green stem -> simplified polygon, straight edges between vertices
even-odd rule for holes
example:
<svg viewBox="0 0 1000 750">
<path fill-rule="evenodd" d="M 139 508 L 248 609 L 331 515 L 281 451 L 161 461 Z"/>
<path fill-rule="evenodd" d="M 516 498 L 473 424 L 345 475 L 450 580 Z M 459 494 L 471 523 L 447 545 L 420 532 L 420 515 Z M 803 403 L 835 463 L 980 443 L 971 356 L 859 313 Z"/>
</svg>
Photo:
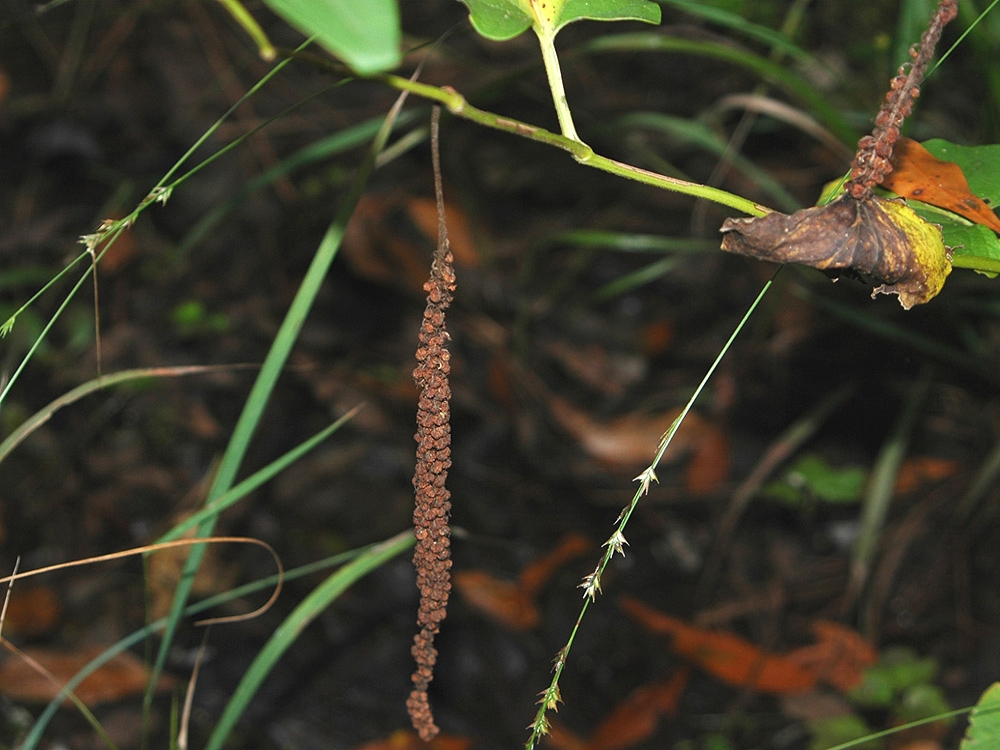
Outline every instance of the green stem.
<svg viewBox="0 0 1000 750">
<path fill-rule="evenodd" d="M 538 37 L 545 70 L 552 95 L 561 131 L 564 136 L 575 141 L 581 142 L 574 125 L 565 92 L 558 56 L 555 49 L 554 36 L 547 30 L 536 25 L 533 29 Z"/>
<path fill-rule="evenodd" d="M 469 103 L 460 93 L 449 87 L 438 87 L 411 81 L 395 75 L 385 75 L 380 78 L 391 86 L 440 103 L 453 114 L 481 125 L 506 132 L 559 148 L 570 153 L 579 163 L 662 189 L 668 190 L 715 202 L 753 216 L 763 216 L 772 210 L 740 196 L 720 189 L 663 175 L 600 156 L 584 143 L 539 127 L 479 109 Z"/>
<path fill-rule="evenodd" d="M 955 268 L 964 268 L 987 273 L 1000 273 L 1000 259 L 974 255 L 955 255 L 952 260 L 952 266 Z"/>
</svg>

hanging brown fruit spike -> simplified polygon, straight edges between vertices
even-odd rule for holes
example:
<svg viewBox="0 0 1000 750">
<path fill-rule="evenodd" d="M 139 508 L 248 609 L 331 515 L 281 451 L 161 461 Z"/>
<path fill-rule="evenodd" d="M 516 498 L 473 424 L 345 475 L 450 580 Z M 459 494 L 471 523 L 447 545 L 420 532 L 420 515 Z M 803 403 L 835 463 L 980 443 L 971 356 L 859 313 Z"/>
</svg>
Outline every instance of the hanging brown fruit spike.
<svg viewBox="0 0 1000 750">
<path fill-rule="evenodd" d="M 951 269 L 951 256 L 943 241 L 940 228 L 921 219 L 904 201 L 878 198 L 871 191 L 891 170 L 891 153 L 900 136 L 900 129 L 919 93 L 919 87 L 944 25 L 957 15 L 957 0 L 942 0 L 917 48 L 910 49 L 912 64 L 902 66 L 892 82 L 884 104 L 876 118 L 874 132 L 860 140 L 844 195 L 825 205 L 805 209 L 789 215 L 774 212 L 758 218 L 726 219 L 722 226 L 722 250 L 773 262 L 796 263 L 822 269 L 835 278 L 844 273 L 869 276 L 879 283 L 872 295 L 897 294 L 904 309 L 929 301 L 939 293 Z"/>
</svg>

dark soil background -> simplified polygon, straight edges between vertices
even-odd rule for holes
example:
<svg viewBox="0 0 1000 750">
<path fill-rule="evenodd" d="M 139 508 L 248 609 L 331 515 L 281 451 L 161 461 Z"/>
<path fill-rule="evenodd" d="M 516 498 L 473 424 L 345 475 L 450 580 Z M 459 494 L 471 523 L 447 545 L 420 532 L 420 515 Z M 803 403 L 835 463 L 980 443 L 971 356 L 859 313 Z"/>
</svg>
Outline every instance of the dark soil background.
<svg viewBox="0 0 1000 750">
<path fill-rule="evenodd" d="M 835 619 L 857 628 L 877 646 L 907 645 L 941 663 L 938 680 L 955 706 L 969 705 L 1000 673 L 1000 491 L 991 487 L 968 515 L 956 510 L 1000 435 L 1000 334 L 995 281 L 956 270 L 938 299 L 909 313 L 850 279 L 834 285 L 817 272 L 786 268 L 702 395 L 690 430 L 725 438 L 727 450 L 700 454 L 711 467 L 707 486 L 691 478 L 700 445 L 681 436 L 627 530 L 627 556 L 615 561 L 574 645 L 562 684 L 559 724 L 584 737 L 635 687 L 668 677 L 679 664 L 665 639 L 643 631 L 615 605 L 627 593 L 677 617 L 739 632 L 776 652 L 809 643 L 812 619 Z M 579 166 L 562 152 L 446 117 L 442 127 L 443 174 L 454 213 L 470 227 L 449 327 L 453 341 L 455 567 L 511 578 L 571 532 L 592 540 L 592 552 L 561 567 L 541 593 L 541 624 L 525 632 L 510 631 L 455 596 L 438 645 L 441 656 L 431 696 L 440 726 L 481 748 L 518 747 L 581 604 L 578 583 L 593 565 L 656 442 L 612 427 L 624 415 L 662 432 L 693 389 L 775 268 L 712 250 L 682 253 L 669 272 L 617 295 L 600 296 L 603 287 L 662 258 L 654 252 L 619 252 L 551 239 L 582 228 L 684 238 L 713 246 L 725 211 Z M 81 251 L 77 238 L 129 210 L 231 105 L 268 71 L 243 34 L 216 4 L 91 1 L 36 6 L 7 0 L 0 22 L 0 315 L 5 319 Z M 324 137 L 384 116 L 396 92 L 374 82 L 338 83 L 329 73 L 295 62 L 230 118 L 196 151 L 194 164 L 284 109 L 308 100 L 184 183 L 165 206 L 149 208 L 98 274 L 104 372 L 136 367 L 260 363 L 361 156 L 361 148 L 310 162 L 256 191 L 240 192 L 266 169 Z M 328 442 L 224 516 L 218 532 L 254 536 L 273 545 L 288 568 L 394 535 L 411 523 L 415 389 L 410 376 L 432 239 L 421 228 L 417 208 L 434 194 L 428 144 L 419 139 L 379 170 L 252 445 L 244 475 L 264 465 L 361 402 L 366 408 Z M 28 569 L 146 544 L 199 504 L 254 378 L 252 368 L 106 390 L 59 412 L 0 466 L 0 567 Z M 314 624 L 281 662 L 232 739 L 239 748 L 352 748 L 405 728 L 417 596 L 410 561 L 398 558 L 354 587 Z M 725 95 L 757 92 L 802 105 L 734 65 L 694 56 L 635 53 L 567 56 L 564 73 L 579 132 L 600 154 L 700 181 L 712 179 L 718 157 L 617 118 L 642 110 L 705 120 L 726 138 L 739 126 L 739 110 L 707 116 Z M 906 454 L 951 462 L 943 477 L 917 479 L 895 499 L 867 584 L 855 597 L 848 592 L 850 534 L 857 530 L 858 506 L 790 508 L 755 500 L 721 554 L 712 545 L 734 491 L 784 430 L 845 382 L 855 391 L 806 446 L 834 465 L 870 468 L 919 379 L 929 382 Z M 483 108 L 555 129 L 555 118 L 531 35 L 500 46 L 477 38 L 457 1 L 426 0 L 403 8 L 407 45 L 446 39 L 406 58 L 405 75 L 423 60 L 423 81 L 454 86 Z M 864 134 L 895 68 L 898 2 L 814 2 L 795 40 L 826 66 L 801 73 Z M 56 595 L 51 608 L 12 619 L 3 634 L 21 647 L 108 645 L 142 625 L 146 597 L 139 563 L 125 562 L 59 573 L 36 584 Z M 809 734 L 781 702 L 695 675 L 674 718 L 664 718 L 648 747 L 694 747 L 712 733 L 742 748 L 806 748 Z M 998 142 L 998 97 L 987 70 L 997 45 L 981 38 L 962 46 L 925 86 L 908 134 L 974 144 Z M 90 281 L 62 314 L 7 396 L 0 417 L 3 436 L 44 405 L 98 373 Z M 265 617 L 214 630 L 195 694 L 191 747 L 203 742 L 247 665 L 284 615 L 322 579 L 292 581 Z M 853 146 L 834 147 L 763 116 L 752 123 L 741 153 L 778 180 L 802 206 L 812 204 L 824 183 L 845 173 Z M 73 282 L 63 279 L 24 312 L 0 347 L 5 385 Z M 271 561 L 258 549 L 216 551 L 202 595 L 274 573 Z M 140 700 L 130 695 L 94 708 L 121 748 L 139 746 Z M 557 413 L 561 406 L 616 441 L 621 460 L 596 462 Z M 49 747 L 100 747 L 83 718 L 66 708 L 47 732 Z M 662 33 L 743 44 L 728 32 L 665 8 Z M 184 683 L 203 633 L 188 625 L 170 661 L 171 676 Z M 755 22 L 778 28 L 785 3 L 734 3 Z M 736 170 L 727 171 L 721 186 L 766 204 L 773 198 Z M 0 698 L 8 747 L 32 702 Z M 559 36 L 565 52 L 610 27 L 578 23 Z M 167 742 L 170 691 L 153 706 L 153 742 Z M 279 44 L 296 45 L 300 37 L 251 3 Z M 410 98 L 404 134 L 427 123 L 427 104 Z M 198 222 L 222 206 L 223 217 L 194 242 Z M 968 7 L 942 42 L 948 46 L 969 22 Z"/>
</svg>

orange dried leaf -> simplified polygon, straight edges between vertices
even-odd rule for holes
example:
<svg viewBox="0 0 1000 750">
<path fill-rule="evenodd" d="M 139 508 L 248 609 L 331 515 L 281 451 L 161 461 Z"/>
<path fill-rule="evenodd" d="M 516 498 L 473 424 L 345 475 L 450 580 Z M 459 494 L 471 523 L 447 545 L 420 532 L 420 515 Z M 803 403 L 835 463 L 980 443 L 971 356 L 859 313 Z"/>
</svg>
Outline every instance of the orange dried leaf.
<svg viewBox="0 0 1000 750">
<path fill-rule="evenodd" d="M 928 483 L 937 482 L 954 474 L 960 469 L 960 465 L 957 461 L 929 456 L 915 456 L 904 461 L 900 468 L 895 481 L 895 493 L 900 494 L 906 494 L 915 490 Z"/>
<path fill-rule="evenodd" d="M 646 466 L 653 455 L 664 433 L 680 413 L 680 407 L 656 413 L 635 412 L 607 421 L 595 420 L 586 412 L 558 396 L 550 395 L 547 402 L 550 414 L 563 430 L 573 437 L 592 458 L 610 470 L 620 470 L 633 473 Z M 718 425 L 694 412 L 690 412 L 674 438 L 667 456 L 667 461 L 684 453 L 691 456 L 685 479 L 688 490 L 698 493 L 714 491 L 729 473 L 729 439 Z"/>
<path fill-rule="evenodd" d="M 398 200 L 379 196 L 366 196 L 360 199 L 345 232 L 340 254 L 355 274 L 374 283 L 401 287 L 414 294 L 421 294 L 427 275 L 431 245 L 428 240 L 412 230 L 407 233 L 400 231 L 400 224 L 406 225 L 405 213 L 401 218 Z"/>
<path fill-rule="evenodd" d="M 23 650 L 23 654 L 49 672 L 59 684 L 55 684 L 32 664 L 17 656 L 8 656 L 0 665 L 0 692 L 13 700 L 34 703 L 48 702 L 58 694 L 62 686 L 105 649 L 91 646 L 76 652 L 66 652 L 39 648 Z M 129 652 L 123 652 L 112 659 L 84 680 L 74 691 L 76 696 L 89 707 L 118 700 L 145 692 L 150 675 L 143 662 Z M 162 677 L 157 687 L 163 689 L 170 687 L 172 680 Z"/>
<path fill-rule="evenodd" d="M 787 657 L 816 674 L 818 680 L 827 684 L 842 692 L 846 692 L 858 686 L 862 681 L 865 669 L 874 664 L 877 658 L 877 653 L 874 647 L 854 630 L 834 622 L 818 620 L 812 623 L 811 627 L 817 638 L 817 644 L 794 650 Z"/>
<path fill-rule="evenodd" d="M 720 489 L 728 476 L 730 465 L 730 444 L 728 434 L 710 423 L 705 423 L 692 448 L 693 454 L 684 472 L 685 487 L 692 493 L 702 495 L 710 494 Z"/>
<path fill-rule="evenodd" d="M 581 535 L 577 534 L 568 534 L 562 538 L 553 550 L 547 554 L 540 557 L 525 567 L 518 578 L 518 583 L 522 591 L 529 597 L 534 597 L 544 586 L 558 569 L 566 563 L 588 551 L 592 547 L 591 542 Z"/>
<path fill-rule="evenodd" d="M 559 722 L 553 720 L 550 723 L 548 732 L 545 736 L 545 747 L 551 750 L 588 750 L 588 743 L 566 728 L 562 726 Z"/>
<path fill-rule="evenodd" d="M 62 614 L 61 604 L 55 592 L 50 588 L 42 586 L 34 586 L 30 588 L 22 587 L 13 589 L 3 625 L 3 633 L 8 636 L 15 633 L 24 636 L 44 634 L 54 628 Z"/>
<path fill-rule="evenodd" d="M 470 222 L 466 214 L 458 206 L 445 202 L 445 214 L 450 248 L 457 264 L 472 267 L 479 266 L 479 258 Z M 414 223 L 428 239 L 436 242 L 438 230 L 438 219 L 436 202 L 430 198 L 412 197 L 406 201 L 406 206 Z"/>
<path fill-rule="evenodd" d="M 538 593 L 560 566 L 590 549 L 591 543 L 581 535 L 569 534 L 561 539 L 554 549 L 526 566 L 522 571 L 516 582 L 499 579 L 483 571 L 457 571 L 452 578 L 457 590 L 470 605 L 495 620 L 514 630 L 525 630 L 535 627 L 541 618 L 535 600 Z"/>
<path fill-rule="evenodd" d="M 387 737 L 357 746 L 354 750 L 469 750 L 472 745 L 471 739 L 461 736 L 440 734 L 429 742 L 424 742 L 413 730 L 397 730 Z"/>
<path fill-rule="evenodd" d="M 657 611 L 634 599 L 625 597 L 620 603 L 623 609 L 652 632 L 671 636 L 673 651 L 729 685 L 775 694 L 785 694 L 808 691 L 817 683 L 817 676 L 813 671 L 786 657 L 765 652 L 749 641 L 734 634 L 701 629 Z"/>
<path fill-rule="evenodd" d="M 931 154 L 920 144 L 912 139 L 902 138 L 895 147 L 893 161 L 894 169 L 882 183 L 884 187 L 904 197 L 911 198 L 939 207 L 960 215 L 975 223 L 982 224 L 1000 234 L 1000 220 L 987 204 L 973 193 L 962 170 L 957 164 L 940 160 Z"/>
<path fill-rule="evenodd" d="M 662 716 L 676 714 L 679 700 L 690 679 L 690 671 L 685 667 L 676 671 L 669 680 L 650 683 L 633 690 L 602 722 L 587 745 L 587 750 L 622 750 L 649 738 L 656 730 Z"/>
<path fill-rule="evenodd" d="M 453 576 L 453 583 L 456 589 L 469 605 L 496 621 L 514 630 L 526 630 L 535 627 L 540 619 L 539 611 L 532 597 L 525 593 L 517 583 L 496 578 L 484 571 L 456 571 Z"/>
<path fill-rule="evenodd" d="M 126 267 L 137 255 L 139 251 L 138 242 L 134 232 L 131 228 L 126 228 L 116 236 L 114 242 L 109 245 L 107 240 L 99 244 L 95 249 L 97 253 L 101 255 L 100 266 L 101 270 L 110 274 L 116 273 Z M 123 217 L 115 215 L 108 220 L 111 221 L 120 219 Z"/>
</svg>

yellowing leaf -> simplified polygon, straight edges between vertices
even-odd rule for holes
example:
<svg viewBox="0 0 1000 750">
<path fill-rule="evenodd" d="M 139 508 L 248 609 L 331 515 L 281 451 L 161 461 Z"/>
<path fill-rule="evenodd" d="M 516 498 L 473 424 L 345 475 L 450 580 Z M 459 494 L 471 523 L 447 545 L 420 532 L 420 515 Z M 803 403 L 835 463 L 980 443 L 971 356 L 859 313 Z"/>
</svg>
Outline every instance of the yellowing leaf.
<svg viewBox="0 0 1000 750">
<path fill-rule="evenodd" d="M 904 309 L 926 302 L 938 294 L 951 270 L 951 261 L 939 227 L 923 220 L 903 201 L 870 196 L 857 199 L 846 193 L 830 203 L 801 210 L 789 215 L 772 213 L 756 218 L 727 218 L 721 228 L 723 235 L 722 250 L 778 263 L 796 263 L 820 269 L 835 277 L 843 273 L 864 274 L 881 283 L 872 294 L 897 294 Z"/>
</svg>

